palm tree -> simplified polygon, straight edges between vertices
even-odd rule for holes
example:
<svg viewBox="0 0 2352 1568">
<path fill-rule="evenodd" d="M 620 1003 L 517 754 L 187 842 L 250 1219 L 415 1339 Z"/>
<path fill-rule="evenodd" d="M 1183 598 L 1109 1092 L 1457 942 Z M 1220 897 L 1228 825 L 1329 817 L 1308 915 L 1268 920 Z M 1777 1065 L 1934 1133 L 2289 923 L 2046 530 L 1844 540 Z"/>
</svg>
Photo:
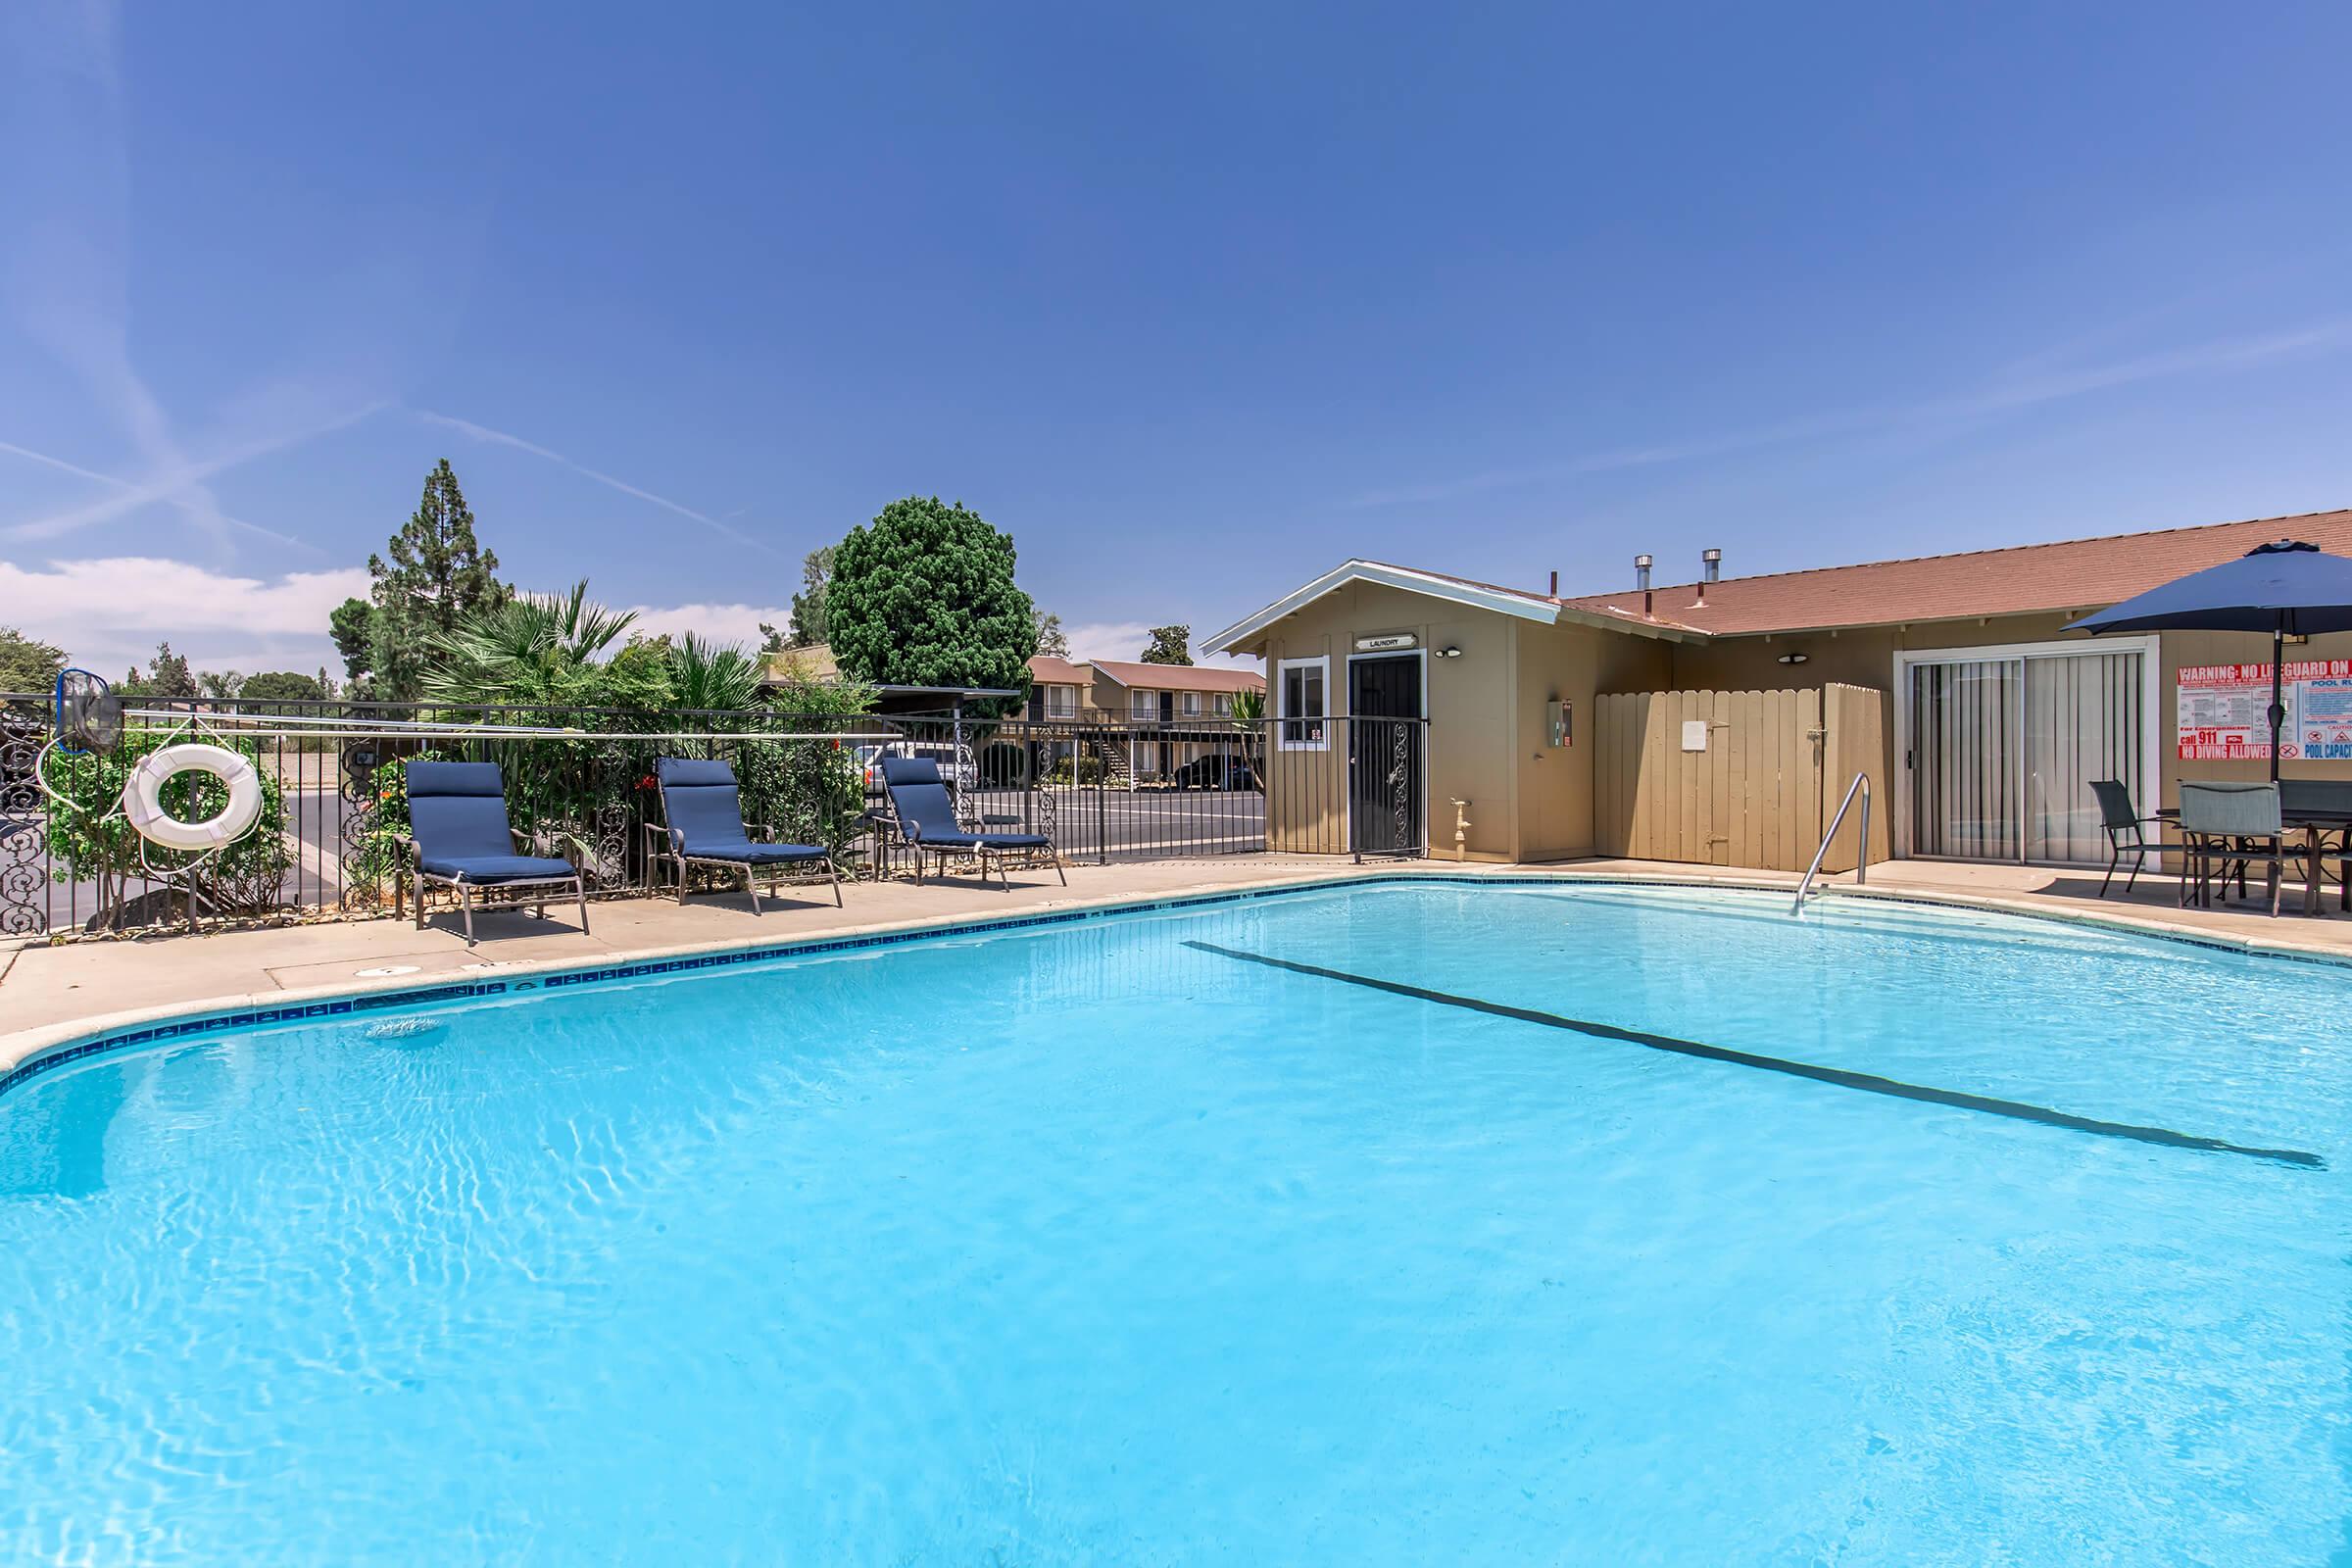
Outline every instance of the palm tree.
<svg viewBox="0 0 2352 1568">
<path fill-rule="evenodd" d="M 762 664 L 738 645 L 714 643 L 688 631 L 668 647 L 667 662 L 670 703 L 683 710 L 739 711 L 757 706 L 761 696 Z"/>
<path fill-rule="evenodd" d="M 613 612 L 587 599 L 588 584 L 583 579 L 564 595 L 521 595 L 464 622 L 456 630 L 428 637 L 432 660 L 421 684 L 427 701 L 453 706 L 577 707 L 595 703 L 603 681 L 598 660 L 634 622 L 635 612 Z"/>
<path fill-rule="evenodd" d="M 1252 775 L 1262 781 L 1261 760 L 1265 707 L 1265 695 L 1262 689 L 1245 689 L 1234 693 L 1231 715 L 1240 734 L 1243 755 Z"/>
</svg>

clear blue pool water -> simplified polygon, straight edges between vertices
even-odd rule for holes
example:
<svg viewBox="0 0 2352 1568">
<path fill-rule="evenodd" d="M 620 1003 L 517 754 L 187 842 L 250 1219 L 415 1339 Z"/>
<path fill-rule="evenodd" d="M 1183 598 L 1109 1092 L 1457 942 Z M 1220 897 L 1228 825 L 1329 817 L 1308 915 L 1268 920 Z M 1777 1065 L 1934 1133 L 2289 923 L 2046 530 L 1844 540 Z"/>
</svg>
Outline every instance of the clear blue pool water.
<svg viewBox="0 0 2352 1568">
<path fill-rule="evenodd" d="M 2294 1564 L 2343 1558 L 2352 1507 L 2352 1269 L 2346 1268 L 2352 1083 L 2344 970 L 1947 910 L 1827 904 L 1801 923 L 1751 896 L 1419 885 L 1267 899 L 290 1028 L 85 1060 L 0 1096 L 0 1561 L 273 1562 Z M 2210 1152 L 1684 1054 L 1228 956 L 1256 956 L 1700 1045 L 2315 1160 Z"/>
</svg>

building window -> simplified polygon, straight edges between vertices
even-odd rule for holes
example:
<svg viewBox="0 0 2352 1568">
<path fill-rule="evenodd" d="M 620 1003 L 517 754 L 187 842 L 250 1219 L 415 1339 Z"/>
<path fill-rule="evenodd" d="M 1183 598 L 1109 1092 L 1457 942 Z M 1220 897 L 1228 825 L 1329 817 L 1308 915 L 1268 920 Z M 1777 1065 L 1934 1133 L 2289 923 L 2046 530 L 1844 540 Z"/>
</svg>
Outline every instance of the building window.
<svg viewBox="0 0 2352 1568">
<path fill-rule="evenodd" d="M 1279 666 L 1281 744 L 1285 750 L 1321 750 L 1327 748 L 1326 698 L 1330 659 L 1324 658 L 1282 661 Z"/>
<path fill-rule="evenodd" d="M 1054 685 L 1047 688 L 1047 714 L 1050 718 L 1064 719 L 1076 717 L 1078 710 L 1076 687 L 1068 685 Z"/>
<path fill-rule="evenodd" d="M 1133 690 L 1131 694 L 1130 713 L 1132 719 L 1143 721 L 1155 720 L 1158 715 L 1157 693 L 1146 690 Z"/>
<path fill-rule="evenodd" d="M 1202 711 L 1202 693 L 1189 691 L 1182 694 L 1181 701 L 1181 712 L 1187 716 L 1199 716 Z"/>
<path fill-rule="evenodd" d="M 1214 711 L 1219 716 L 1230 716 L 1233 711 L 1234 699 L 1231 693 L 1219 693 L 1214 700 Z"/>
</svg>

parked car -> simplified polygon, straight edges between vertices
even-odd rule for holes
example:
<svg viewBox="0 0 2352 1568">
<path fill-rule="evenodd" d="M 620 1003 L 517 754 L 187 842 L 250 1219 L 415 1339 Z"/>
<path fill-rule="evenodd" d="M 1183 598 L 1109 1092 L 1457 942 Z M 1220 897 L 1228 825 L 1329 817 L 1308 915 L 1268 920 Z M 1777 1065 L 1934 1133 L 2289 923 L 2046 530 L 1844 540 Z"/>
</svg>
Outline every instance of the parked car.
<svg viewBox="0 0 2352 1568">
<path fill-rule="evenodd" d="M 978 787 L 977 771 L 968 747 L 959 750 L 952 743 L 909 742 L 902 739 L 885 742 L 858 745 L 851 748 L 863 776 L 865 790 L 869 797 L 879 798 L 884 792 L 880 761 L 885 755 L 928 759 L 938 765 L 943 781 L 958 793 Z"/>
<path fill-rule="evenodd" d="M 1247 759 L 1237 754 L 1208 754 L 1174 769 L 1170 776 L 1171 785 L 1181 789 L 1229 790 L 1246 790 L 1259 788 L 1255 772 Z"/>
</svg>

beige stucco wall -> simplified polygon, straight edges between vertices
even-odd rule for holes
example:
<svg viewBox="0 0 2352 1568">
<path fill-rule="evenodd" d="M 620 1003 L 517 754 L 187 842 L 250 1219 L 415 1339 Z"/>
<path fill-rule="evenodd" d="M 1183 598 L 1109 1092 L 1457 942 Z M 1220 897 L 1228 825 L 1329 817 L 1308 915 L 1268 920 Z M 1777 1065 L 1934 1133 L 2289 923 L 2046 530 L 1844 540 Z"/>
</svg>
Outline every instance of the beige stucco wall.
<svg viewBox="0 0 2352 1568">
<path fill-rule="evenodd" d="M 2074 616 L 2053 613 L 1727 640 L 1705 645 L 1674 644 L 1671 673 L 1673 686 L 1738 689 L 1801 682 L 1842 681 L 1886 691 L 1888 775 L 1900 784 L 1905 778 L 1892 752 L 1896 742 L 1894 664 L 1895 653 L 2069 641 L 2100 642 L 2061 628 Z M 2267 634 L 2166 631 L 2158 635 L 2157 743 L 2160 787 L 2156 798 L 2138 803 L 2144 811 L 2177 804 L 2179 778 L 2258 780 L 2268 777 L 2268 760 L 2180 760 L 2177 756 L 2177 671 L 2184 665 L 2267 662 L 2272 649 Z M 2287 649 L 2287 661 L 2352 659 L 2352 634 L 2329 634 Z M 2290 760 L 2281 763 L 2281 777 L 2352 779 L 2352 762 Z M 1793 650 L 1805 652 L 1807 662 L 1793 668 L 1778 663 L 1780 656 Z"/>
<path fill-rule="evenodd" d="M 1431 724 L 1429 844 L 1438 858 L 1453 855 L 1454 797 L 1470 800 L 1469 859 L 1552 860 L 1593 853 L 1592 702 L 1596 693 L 1682 690 L 1744 691 L 1847 684 L 1883 693 L 1884 756 L 1878 774 L 1898 791 L 1908 785 L 1897 755 L 1895 654 L 2085 639 L 2061 630 L 2070 615 L 2051 613 L 1680 643 L 1574 623 L 1551 626 L 1376 584 L 1353 582 L 1274 624 L 1254 651 L 1266 658 L 1271 714 L 1283 659 L 1323 657 L 1331 661 L 1330 712 L 1346 715 L 1348 661 L 1357 637 L 1411 632 L 1424 659 Z M 2263 760 L 2180 762 L 2176 758 L 2176 671 L 2182 665 L 2267 661 L 2269 639 L 2254 634 L 2166 633 L 2159 640 L 2156 716 L 2159 789 L 2142 809 L 2176 804 L 2179 777 L 2257 779 L 2268 772 Z M 1345 845 L 1345 744 L 1337 734 L 1331 754 L 1276 760 L 1304 786 L 1290 792 L 1295 826 L 1332 849 Z M 1575 706 L 1575 744 L 1558 752 L 1545 745 L 1545 703 L 1556 696 Z M 2289 659 L 2352 659 L 2352 633 L 2320 637 L 2287 652 Z M 2352 761 L 2284 763 L 2285 776 L 2352 779 Z M 1463 649 L 1459 660 L 1427 657 L 1447 645 Z M 1790 651 L 1806 655 L 1801 665 L 1778 662 Z"/>
<path fill-rule="evenodd" d="M 1516 806 L 1517 789 L 1519 631 L 1546 629 L 1508 616 L 1381 585 L 1357 582 L 1337 590 L 1271 626 L 1260 651 L 1267 662 L 1269 715 L 1278 711 L 1282 660 L 1328 657 L 1330 663 L 1329 712 L 1345 717 L 1348 691 L 1347 664 L 1358 637 L 1410 632 L 1422 657 L 1431 727 L 1427 782 L 1430 845 L 1441 858 L 1453 855 L 1454 797 L 1471 800 L 1467 858 L 1508 861 L 1521 858 Z M 1329 754 L 1282 753 L 1270 766 L 1272 826 L 1339 848 L 1345 844 L 1345 739 L 1337 731 Z M 1459 659 L 1434 659 L 1432 651 L 1451 646 L 1463 650 Z"/>
<path fill-rule="evenodd" d="M 1539 861 L 1586 857 L 1594 853 L 1593 787 L 1595 731 L 1593 698 L 1605 667 L 1615 678 L 1638 679 L 1664 671 L 1665 661 L 1655 641 L 1578 625 L 1546 626 L 1526 622 L 1518 628 L 1517 695 L 1511 714 L 1520 860 Z M 1548 744 L 1547 705 L 1555 699 L 1571 703 L 1571 745 L 1555 749 Z"/>
</svg>

